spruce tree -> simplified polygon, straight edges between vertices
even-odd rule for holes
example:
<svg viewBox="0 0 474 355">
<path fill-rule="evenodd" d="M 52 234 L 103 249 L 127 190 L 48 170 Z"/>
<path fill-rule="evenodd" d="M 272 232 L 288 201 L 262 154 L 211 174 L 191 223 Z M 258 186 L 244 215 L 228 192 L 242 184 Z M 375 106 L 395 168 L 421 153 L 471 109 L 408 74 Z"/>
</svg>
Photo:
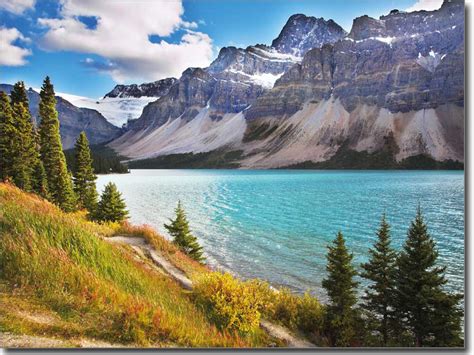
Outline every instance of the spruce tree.
<svg viewBox="0 0 474 355">
<path fill-rule="evenodd" d="M 383 214 L 379 229 L 377 233 L 377 240 L 374 245 L 373 249 L 369 250 L 370 257 L 369 262 L 361 265 L 363 270 L 361 276 L 371 281 L 368 290 L 363 298 L 365 302 L 363 306 L 368 312 L 376 318 L 376 329 L 382 337 L 382 345 L 387 346 L 389 335 L 390 322 L 393 317 L 393 311 L 395 287 L 395 273 L 396 253 L 391 247 L 390 227 L 386 220 L 385 214 Z"/>
<path fill-rule="evenodd" d="M 0 180 L 3 181 L 11 179 L 14 173 L 14 165 L 17 159 L 17 152 L 16 141 L 17 131 L 14 124 L 13 113 L 8 95 L 2 91 L 0 93 Z"/>
<path fill-rule="evenodd" d="M 411 223 L 405 243 L 397 261 L 397 310 L 405 325 L 414 334 L 414 342 L 416 346 L 439 344 L 459 344 L 461 341 L 459 337 L 462 313 L 458 307 L 460 295 L 447 293 L 443 288 L 447 281 L 445 277 L 445 268 L 435 265 L 438 255 L 434 241 L 428 233 L 427 227 L 424 220 L 419 206 L 415 220 Z"/>
<path fill-rule="evenodd" d="M 326 290 L 330 301 L 327 307 L 327 324 L 329 329 L 331 342 L 333 346 L 345 347 L 350 345 L 356 334 L 355 328 L 356 314 L 354 307 L 356 303 L 356 288 L 358 284 L 353 278 L 357 274 L 352 264 L 353 255 L 349 253 L 344 240 L 343 234 L 339 232 L 332 245 L 328 246 L 327 263 L 326 269 L 328 273 L 327 277 L 323 280 L 322 285 Z"/>
<path fill-rule="evenodd" d="M 176 215 L 174 220 L 170 220 L 170 224 L 165 224 L 164 226 L 168 231 L 173 238 L 173 242 L 185 253 L 195 260 L 201 263 L 205 261 L 203 254 L 202 248 L 199 244 L 197 238 L 191 233 L 186 215 L 180 201 L 179 201 L 176 209 L 175 210 Z"/>
<path fill-rule="evenodd" d="M 39 127 L 40 142 L 41 148 L 41 157 L 44 167 L 48 184 L 48 190 L 52 200 L 56 204 L 65 211 L 73 211 L 75 208 L 75 197 L 71 179 L 68 172 L 65 158 L 62 147 L 59 128 L 58 113 L 56 109 L 56 100 L 53 86 L 50 81 L 49 77 L 45 78 L 40 94 L 39 115 L 41 119 Z"/>
<path fill-rule="evenodd" d="M 101 197 L 101 199 L 98 204 L 97 209 L 95 215 L 95 219 L 99 221 L 110 222 L 121 222 L 128 217 L 128 212 L 126 209 L 126 205 L 124 201 L 121 196 L 121 194 L 114 183 L 110 182 L 106 185 Z"/>
<path fill-rule="evenodd" d="M 93 170 L 91 153 L 88 140 L 86 136 L 85 132 L 81 132 L 75 144 L 75 153 L 74 178 L 73 176 L 74 184 L 74 190 L 78 199 L 79 208 L 86 208 L 90 213 L 94 213 L 97 206 L 97 200 L 98 196 L 95 181 L 97 178 Z"/>
<path fill-rule="evenodd" d="M 37 159 L 34 169 L 32 177 L 32 190 L 37 194 L 46 199 L 49 199 L 50 197 L 48 190 L 48 186 L 46 174 L 43 163 L 40 159 Z"/>
<path fill-rule="evenodd" d="M 17 186 L 27 191 L 32 191 L 32 177 L 38 154 L 35 138 L 35 132 L 29 108 L 28 98 L 25 86 L 23 82 L 17 82 L 13 87 L 11 94 L 11 105 L 13 112 L 14 123 L 16 128 L 15 144 L 17 151 L 17 158 L 14 165 L 13 180 Z"/>
</svg>

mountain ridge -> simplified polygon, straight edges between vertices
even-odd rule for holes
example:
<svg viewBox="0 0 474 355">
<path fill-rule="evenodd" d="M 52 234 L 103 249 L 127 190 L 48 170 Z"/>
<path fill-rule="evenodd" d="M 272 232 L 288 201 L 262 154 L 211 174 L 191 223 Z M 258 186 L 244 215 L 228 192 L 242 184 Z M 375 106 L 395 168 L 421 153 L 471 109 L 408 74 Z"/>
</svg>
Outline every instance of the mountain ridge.
<svg viewBox="0 0 474 355">
<path fill-rule="evenodd" d="M 111 147 L 134 160 L 174 154 L 210 152 L 214 150 L 243 151 L 239 166 L 245 168 L 273 168 L 292 165 L 307 161 L 320 162 L 330 159 L 344 143 L 353 151 L 373 153 L 383 148 L 385 137 L 392 133 L 397 150 L 396 161 L 423 154 L 437 161 L 452 160 L 463 161 L 464 101 L 463 77 L 464 55 L 464 10 L 462 1 L 447 2 L 438 10 L 407 13 L 394 10 L 378 19 L 362 16 L 355 19 L 351 31 L 335 41 L 332 36 L 318 37 L 318 46 L 307 50 L 301 58 L 283 44 L 290 43 L 292 33 L 298 33 L 296 20 L 300 19 L 300 41 L 293 48 L 303 48 L 310 28 L 326 26 L 325 32 L 339 27 L 329 20 L 310 18 L 313 27 L 307 25 L 309 17 L 299 14 L 292 16 L 273 43 L 280 51 L 273 46 L 257 45 L 244 48 L 224 47 L 209 68 L 189 68 L 170 89 L 168 94 L 149 104 L 125 134 L 112 142 Z M 289 40 L 282 40 L 282 33 L 286 33 Z M 262 85 L 265 76 L 269 83 Z"/>
</svg>

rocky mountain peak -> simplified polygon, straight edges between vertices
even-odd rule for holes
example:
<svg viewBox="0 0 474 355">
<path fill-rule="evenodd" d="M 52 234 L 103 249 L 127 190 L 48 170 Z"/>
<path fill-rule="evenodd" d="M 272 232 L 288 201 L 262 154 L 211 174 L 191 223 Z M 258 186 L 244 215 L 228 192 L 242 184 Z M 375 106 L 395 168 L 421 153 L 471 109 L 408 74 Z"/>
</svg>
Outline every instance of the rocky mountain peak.
<svg viewBox="0 0 474 355">
<path fill-rule="evenodd" d="M 170 87 L 177 82 L 177 78 L 167 78 L 149 83 L 144 83 L 139 85 L 135 84 L 125 85 L 116 85 L 113 90 L 112 90 L 103 97 L 107 98 L 129 98 L 133 97 L 137 98 L 142 97 L 160 97 L 164 95 L 168 92 Z"/>
<path fill-rule="evenodd" d="M 383 36 L 386 30 L 384 22 L 373 18 L 368 16 L 369 15 L 366 15 L 355 18 L 353 21 L 353 24 L 350 32 L 348 37 L 357 40 L 361 40 L 366 38 L 375 37 L 379 37 Z"/>
<path fill-rule="evenodd" d="M 290 54 L 301 57 L 309 50 L 316 47 L 320 47 L 324 44 L 329 43 L 333 43 L 347 35 L 346 31 L 331 19 L 327 21 L 322 18 L 318 18 L 301 14 L 295 14 L 290 17 L 277 38 L 272 43 L 272 47 L 279 52 Z"/>
</svg>

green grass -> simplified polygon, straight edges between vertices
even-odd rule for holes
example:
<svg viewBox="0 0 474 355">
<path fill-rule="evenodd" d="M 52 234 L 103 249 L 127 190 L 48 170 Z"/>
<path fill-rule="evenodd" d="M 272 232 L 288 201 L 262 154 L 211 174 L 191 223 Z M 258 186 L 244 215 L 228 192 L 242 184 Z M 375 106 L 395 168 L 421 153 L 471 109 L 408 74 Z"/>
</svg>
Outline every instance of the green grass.
<svg viewBox="0 0 474 355">
<path fill-rule="evenodd" d="M 266 338 L 260 335 L 245 335 L 219 330 L 209 319 L 201 307 L 195 304 L 191 295 L 166 276 L 150 268 L 126 247 L 112 245 L 104 239 L 116 232 L 113 226 L 105 226 L 86 221 L 82 214 L 65 214 L 51 204 L 7 184 L 0 184 L 0 282 L 2 286 L 2 304 L 17 303 L 18 298 L 25 300 L 24 305 L 41 305 L 45 312 L 57 315 L 58 321 L 56 325 L 40 329 L 21 321 L 10 307 L 1 307 L 0 330 L 21 334 L 40 332 L 67 337 L 91 337 L 112 343 L 130 344 L 140 346 L 218 347 L 225 346 L 239 347 L 254 346 L 265 346 Z M 193 268 L 193 264 L 184 255 L 170 251 L 183 268 Z"/>
</svg>

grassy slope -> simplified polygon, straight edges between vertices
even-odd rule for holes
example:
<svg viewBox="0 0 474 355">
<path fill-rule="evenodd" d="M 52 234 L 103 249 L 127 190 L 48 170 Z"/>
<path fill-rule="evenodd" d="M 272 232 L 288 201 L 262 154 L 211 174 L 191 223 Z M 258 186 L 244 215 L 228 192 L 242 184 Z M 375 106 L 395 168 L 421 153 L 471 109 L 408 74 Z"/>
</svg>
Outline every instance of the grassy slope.
<svg viewBox="0 0 474 355">
<path fill-rule="evenodd" d="M 92 338 L 116 344 L 128 344 L 134 346 L 190 346 L 197 347 L 220 346 L 265 346 L 266 337 L 259 333 L 244 337 L 218 330 L 200 308 L 193 303 L 191 295 L 181 289 L 172 280 L 141 261 L 126 247 L 112 245 L 103 239 L 117 232 L 144 236 L 167 255 L 177 266 L 191 274 L 203 271 L 199 266 L 175 249 L 173 245 L 158 237 L 150 230 L 128 226 L 123 227 L 103 226 L 86 221 L 81 214 L 65 214 L 51 204 L 8 185 L 0 183 L 0 332 L 58 337 L 62 339 L 71 340 L 67 344 L 74 346 L 77 339 Z"/>
</svg>

